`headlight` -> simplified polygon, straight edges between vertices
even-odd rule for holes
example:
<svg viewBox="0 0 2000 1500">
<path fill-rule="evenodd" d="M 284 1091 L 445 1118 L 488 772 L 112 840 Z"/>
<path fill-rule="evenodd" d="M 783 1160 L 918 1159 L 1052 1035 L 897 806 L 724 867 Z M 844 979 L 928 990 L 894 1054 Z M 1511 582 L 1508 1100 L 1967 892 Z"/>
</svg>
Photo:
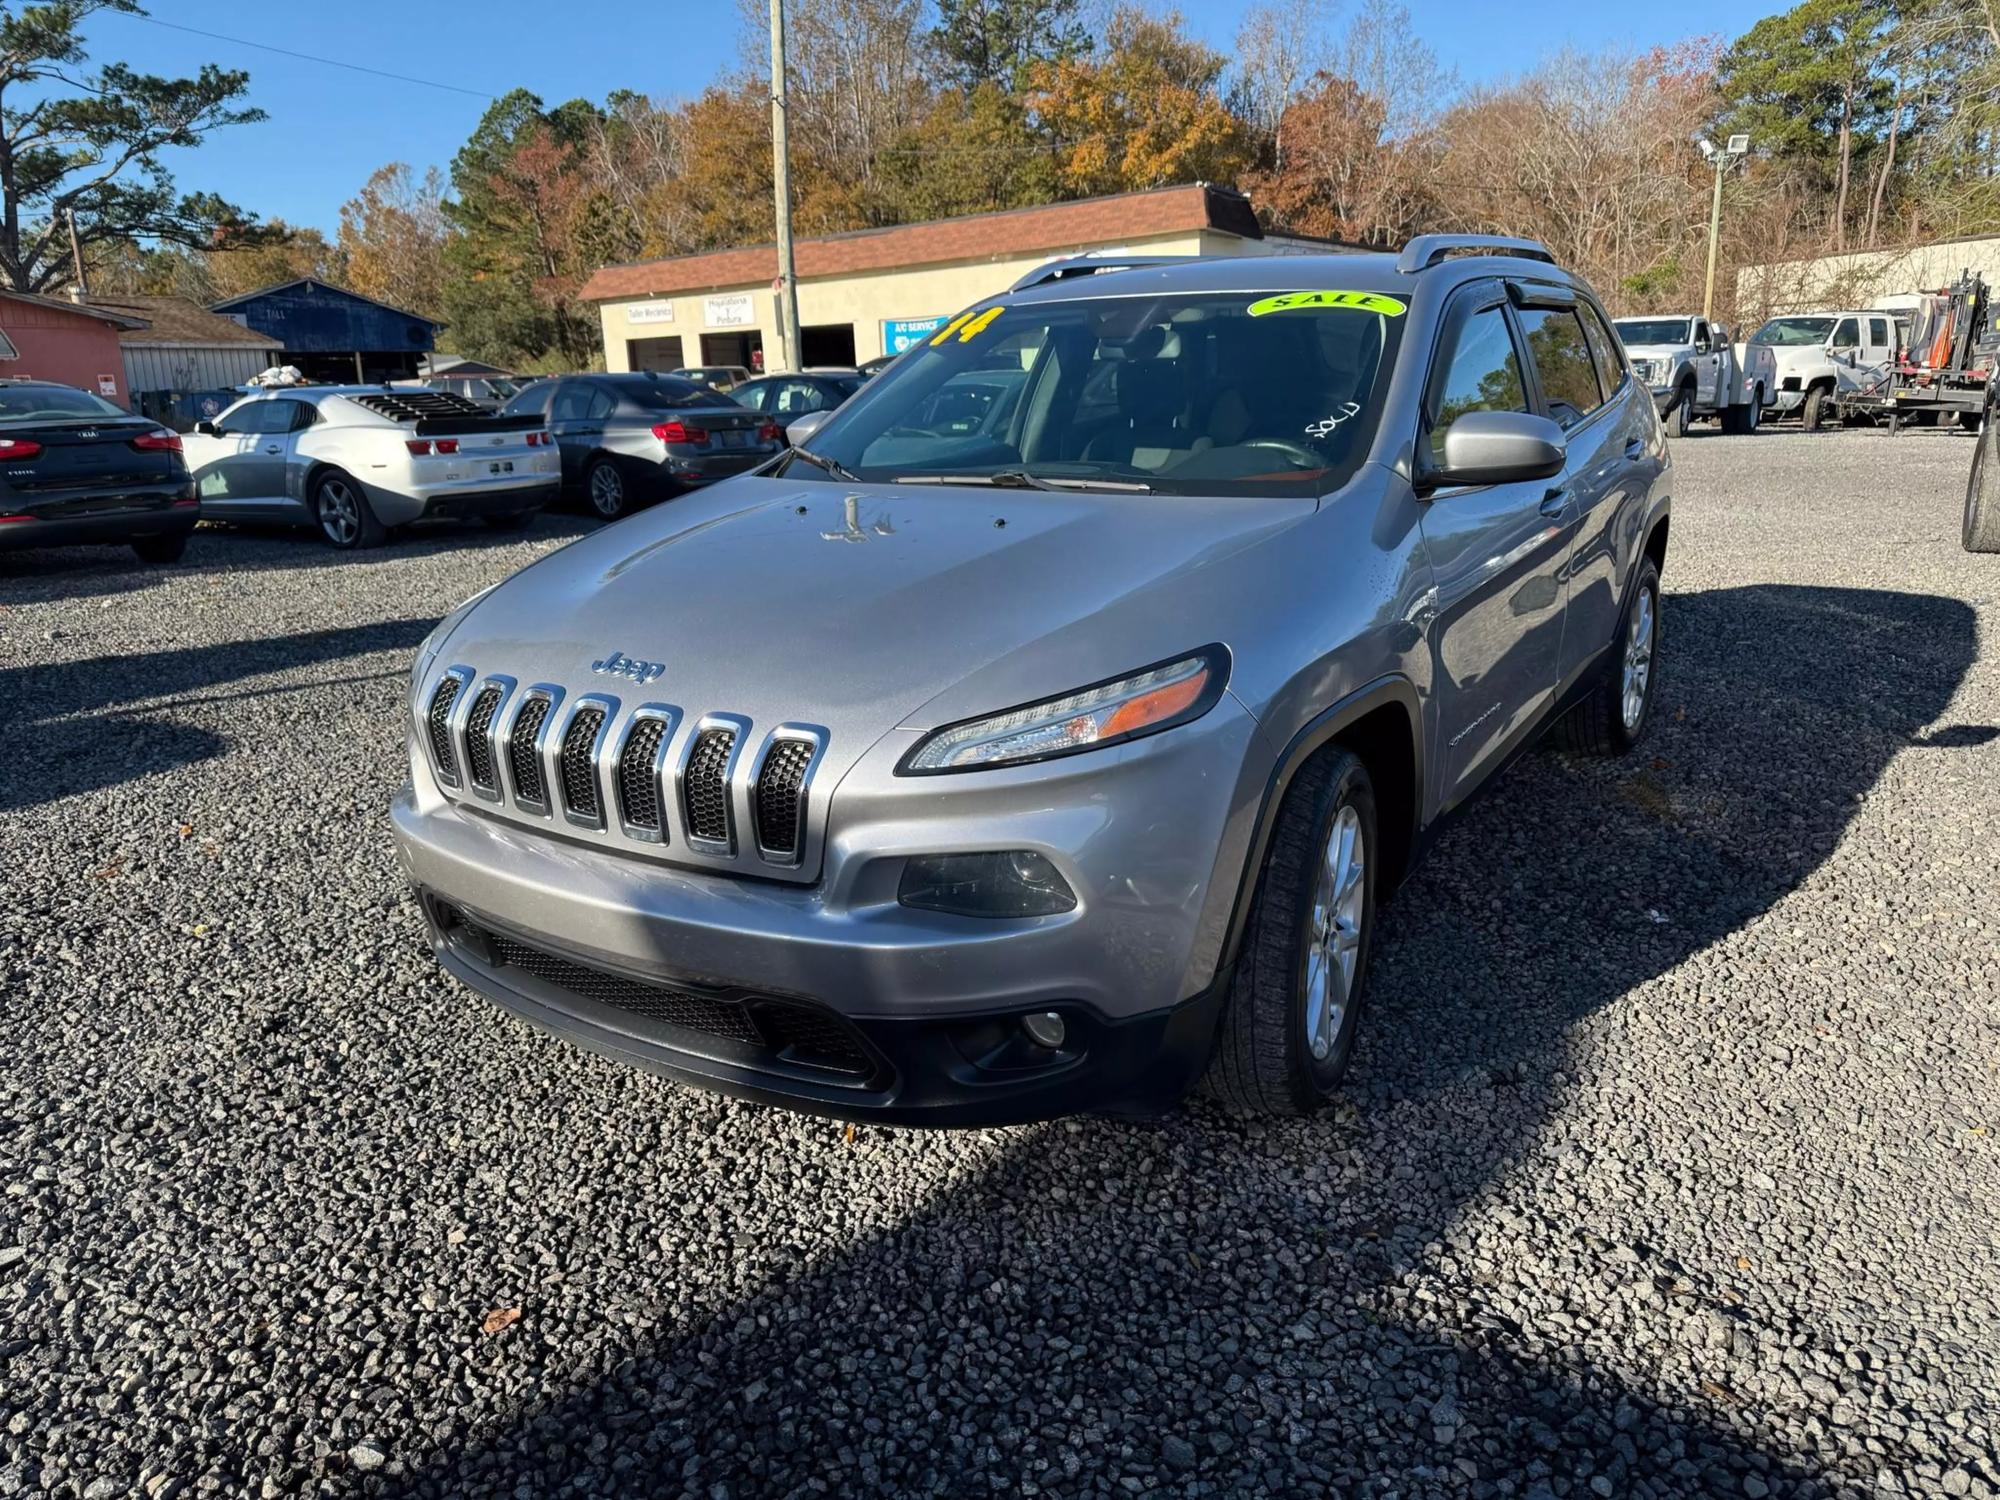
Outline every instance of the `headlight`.
<svg viewBox="0 0 2000 1500">
<path fill-rule="evenodd" d="M 1213 645 L 1187 656 L 1053 699 L 939 729 L 922 741 L 899 765 L 901 774 L 928 774 L 1034 762 L 1133 739 L 1186 723 L 1206 713 L 1223 694 L 1230 660 L 1225 647 Z"/>
</svg>

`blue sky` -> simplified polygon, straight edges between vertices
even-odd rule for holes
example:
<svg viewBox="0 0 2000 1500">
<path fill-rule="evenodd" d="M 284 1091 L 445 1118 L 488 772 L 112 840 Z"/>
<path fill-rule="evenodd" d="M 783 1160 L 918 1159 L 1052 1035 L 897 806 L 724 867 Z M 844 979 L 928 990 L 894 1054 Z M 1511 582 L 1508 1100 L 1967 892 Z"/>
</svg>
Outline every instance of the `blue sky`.
<svg viewBox="0 0 2000 1500">
<path fill-rule="evenodd" d="M 730 0 L 341 0 L 331 4 L 218 0 L 152 0 L 150 11 L 159 21 L 497 95 L 520 84 L 553 102 L 625 88 L 668 97 L 692 94 L 736 59 L 735 6 Z M 334 231 L 342 203 L 385 161 L 445 167 L 487 106 L 485 98 L 358 73 L 178 31 L 131 17 L 105 13 L 87 27 L 94 62 L 122 60 L 147 71 L 184 75 L 207 61 L 250 70 L 253 99 L 271 116 L 267 122 L 220 133 L 197 153 L 175 153 L 169 163 L 183 189 L 213 190 L 257 213 Z M 1415 22 L 1445 62 L 1470 81 L 1501 78 L 1531 66 L 1543 51 L 1568 43 L 1587 50 L 1613 44 L 1637 49 L 1704 33 L 1733 34 L 1782 5 L 1691 0 L 1661 7 L 1579 6 L 1535 17 L 1529 5 L 1488 0 L 1406 0 Z M 1180 7 L 1194 30 L 1226 49 L 1250 0 L 1185 0 Z"/>
</svg>

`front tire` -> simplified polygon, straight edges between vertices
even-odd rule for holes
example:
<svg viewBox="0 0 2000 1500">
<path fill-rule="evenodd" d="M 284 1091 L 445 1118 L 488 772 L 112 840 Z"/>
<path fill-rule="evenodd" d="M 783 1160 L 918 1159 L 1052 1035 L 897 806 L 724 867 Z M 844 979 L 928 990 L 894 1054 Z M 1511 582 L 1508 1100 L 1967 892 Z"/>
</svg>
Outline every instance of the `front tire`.
<svg viewBox="0 0 2000 1500">
<path fill-rule="evenodd" d="M 1330 747 L 1303 766 L 1285 792 L 1248 918 L 1243 944 L 1203 1089 L 1240 1112 L 1286 1116 L 1307 1115 L 1327 1104 L 1349 1063 L 1360 1016 L 1375 913 L 1376 801 L 1366 767 L 1352 752 Z"/>
<path fill-rule="evenodd" d="M 593 513 L 604 521 L 614 521 L 628 514 L 631 508 L 630 492 L 622 472 L 611 459 L 600 457 L 587 470 L 585 483 L 586 495 Z"/>
<path fill-rule="evenodd" d="M 2000 425 L 1988 422 L 1978 436 L 1967 489 L 1962 528 L 1962 544 L 1966 551 L 1976 553 L 2000 553 L 2000 454 L 1994 451 L 2000 444 Z"/>
<path fill-rule="evenodd" d="M 1825 410 L 1829 394 L 1824 388 L 1814 388 L 1807 393 L 1802 407 L 1802 422 L 1806 431 L 1813 432 L 1821 430 L 1825 419 Z"/>
<path fill-rule="evenodd" d="M 1636 746 L 1650 722 L 1657 685 L 1657 666 L 1660 635 L 1660 577 L 1657 565 L 1648 557 L 1643 563 L 1616 638 L 1598 670 L 1600 676 L 1587 695 L 1563 719 L 1563 739 L 1569 749 L 1584 754 L 1607 757 L 1623 755 Z"/>
<path fill-rule="evenodd" d="M 1689 432 L 1692 420 L 1695 391 L 1692 385 L 1681 388 L 1674 401 L 1671 417 L 1673 435 L 1677 437 L 1685 437 Z"/>
<path fill-rule="evenodd" d="M 342 471 L 329 470 L 317 478 L 312 490 L 314 516 L 322 536 L 336 549 L 349 550 L 379 546 L 386 537 L 386 530 L 374 513 L 365 493 L 357 481 Z"/>
</svg>

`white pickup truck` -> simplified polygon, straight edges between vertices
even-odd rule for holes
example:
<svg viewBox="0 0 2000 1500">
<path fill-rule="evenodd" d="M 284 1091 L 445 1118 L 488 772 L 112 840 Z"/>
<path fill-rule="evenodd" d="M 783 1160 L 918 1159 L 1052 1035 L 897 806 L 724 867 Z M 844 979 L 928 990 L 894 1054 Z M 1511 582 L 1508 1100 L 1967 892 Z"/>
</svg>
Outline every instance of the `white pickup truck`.
<svg viewBox="0 0 2000 1500">
<path fill-rule="evenodd" d="M 1817 430 L 1831 414 L 1836 396 L 1869 386 L 1895 357 L 1898 332 L 1895 314 L 1878 309 L 1861 311 L 1811 312 L 1773 317 L 1751 337 L 1751 346 L 1768 349 L 1776 360 L 1777 378 L 1773 405 L 1779 413 L 1799 412 L 1806 430 Z"/>
<path fill-rule="evenodd" d="M 1676 435 L 1687 433 L 1691 420 L 1715 416 L 1727 433 L 1755 433 L 1764 410 L 1777 395 L 1776 366 L 1770 351 L 1754 343 L 1731 345 L 1726 326 L 1695 315 L 1662 315 L 1620 319 L 1613 324 L 1637 376 L 1649 387 L 1663 415 L 1669 415 Z"/>
</svg>

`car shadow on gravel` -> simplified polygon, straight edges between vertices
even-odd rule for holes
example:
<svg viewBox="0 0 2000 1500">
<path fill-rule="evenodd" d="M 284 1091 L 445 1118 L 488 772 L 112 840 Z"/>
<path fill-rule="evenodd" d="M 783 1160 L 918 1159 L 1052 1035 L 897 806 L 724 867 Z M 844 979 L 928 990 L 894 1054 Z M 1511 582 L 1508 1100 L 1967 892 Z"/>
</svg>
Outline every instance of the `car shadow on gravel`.
<svg viewBox="0 0 2000 1500">
<path fill-rule="evenodd" d="M 393 650 L 403 655 L 389 675 L 400 676 L 407 668 L 407 656 L 435 626 L 437 618 L 419 618 L 210 645 L 54 663 L 0 668 L 0 700 L 8 709 L 0 718 L 0 812 L 12 811 L 189 765 L 224 752 L 230 743 L 214 730 L 173 717 L 214 701 L 260 690 L 233 686 L 246 680 Z M 326 686 L 324 677 L 265 690 L 283 691 Z M 129 710 L 137 704 L 147 705 L 143 716 Z"/>
<path fill-rule="evenodd" d="M 47 548 L 0 553 L 0 603 L 32 605 L 137 592 L 199 574 L 276 570 L 304 572 L 421 559 L 439 553 L 472 552 L 575 539 L 599 528 L 580 517 L 545 513 L 524 530 L 507 532 L 456 523 L 430 525 L 393 536 L 382 548 L 343 553 L 298 529 L 202 526 L 192 536 L 183 559 L 173 564 L 149 565 L 138 562 L 127 548 L 111 546 Z M 440 614 L 460 601 L 440 601 Z"/>
<path fill-rule="evenodd" d="M 1736 1358 L 1744 1338 L 1797 1352 L 1831 1336 L 1807 1322 L 1770 1329 L 1733 1286 L 1735 1246 L 1688 1265 L 1635 1235 L 1608 1238 L 1575 1226 L 1634 1219 L 1590 1212 L 1602 1157 L 1665 1194 L 1704 1189 L 1669 1143 L 1571 1135 L 1564 1118 L 1599 1013 L 1621 1001 L 1619 1024 L 1640 1025 L 1675 992 L 1662 975 L 1765 914 L 1826 862 L 1890 760 L 1946 711 L 1976 654 L 1973 610 L 1945 597 L 1762 585 L 1668 597 L 1661 715 L 1642 755 L 1609 765 L 1531 756 L 1455 827 L 1384 915 L 1367 1035 L 1343 1102 L 1313 1121 L 1246 1122 L 1199 1102 L 1152 1126 L 1081 1119 L 978 1137 L 955 1181 L 855 1244 L 739 1233 L 720 1281 L 757 1287 L 739 1298 L 660 1291 L 653 1330 L 597 1338 L 586 1364 L 520 1326 L 466 1353 L 467 1365 L 541 1397 L 509 1424 L 442 1431 L 372 1475 L 340 1473 L 370 1494 L 903 1494 L 1044 1493 L 1813 1496 L 1874 1487 L 1875 1470 L 1914 1466 L 1922 1455 L 1837 1443 L 1821 1396 L 1773 1397 Z M 840 1170 L 804 1161 L 717 1178 L 709 1222 L 760 1226 L 779 1183 L 809 1195 Z M 868 1128 L 848 1143 L 892 1202 L 908 1201 L 933 1140 Z M 615 1180 L 552 1212 L 571 1262 L 594 1259 L 590 1214 L 615 1214 Z M 757 1110 L 717 1112 L 724 1158 L 758 1150 Z M 1524 1220 L 1515 1206 L 1552 1181 L 1574 1183 L 1573 1212 Z M 618 1101 L 577 1100 L 575 1130 L 618 1134 Z M 1862 1370 L 1841 1394 L 1864 1411 L 1878 1395 Z M 1664 1326 L 1685 1342 L 1653 1348 Z"/>
</svg>

